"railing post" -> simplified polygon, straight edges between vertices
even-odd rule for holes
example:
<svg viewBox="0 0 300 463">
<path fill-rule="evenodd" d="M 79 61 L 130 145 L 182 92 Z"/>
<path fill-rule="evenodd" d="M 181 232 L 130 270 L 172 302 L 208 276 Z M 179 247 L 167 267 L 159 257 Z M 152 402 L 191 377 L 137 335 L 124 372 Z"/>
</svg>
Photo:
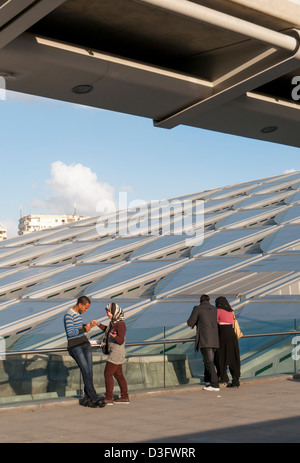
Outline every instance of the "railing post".
<svg viewBox="0 0 300 463">
<path fill-rule="evenodd" d="M 297 372 L 297 360 L 295 356 L 294 358 L 294 374 L 298 373 Z M 294 319 L 294 331 L 296 332 L 297 330 L 296 319 Z"/>
<path fill-rule="evenodd" d="M 163 348 L 163 386 L 165 389 L 165 378 L 166 374 L 165 367 L 165 327 L 163 327 L 163 341 L 164 339 Z"/>
</svg>

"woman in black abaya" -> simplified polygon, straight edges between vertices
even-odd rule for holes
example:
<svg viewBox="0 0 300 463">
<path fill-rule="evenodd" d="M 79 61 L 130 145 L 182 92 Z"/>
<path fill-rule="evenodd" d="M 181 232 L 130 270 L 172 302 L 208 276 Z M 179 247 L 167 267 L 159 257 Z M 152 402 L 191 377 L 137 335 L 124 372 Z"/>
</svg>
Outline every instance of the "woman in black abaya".
<svg viewBox="0 0 300 463">
<path fill-rule="evenodd" d="M 219 348 L 216 352 L 215 357 L 215 361 L 220 383 L 227 383 L 227 387 L 233 387 L 237 388 L 240 384 L 239 380 L 240 376 L 240 356 L 238 340 L 233 328 L 233 310 L 225 297 L 219 297 L 214 301 L 217 308 L 217 317 L 219 333 Z M 227 372 L 228 366 L 233 381 L 230 384 Z"/>
</svg>

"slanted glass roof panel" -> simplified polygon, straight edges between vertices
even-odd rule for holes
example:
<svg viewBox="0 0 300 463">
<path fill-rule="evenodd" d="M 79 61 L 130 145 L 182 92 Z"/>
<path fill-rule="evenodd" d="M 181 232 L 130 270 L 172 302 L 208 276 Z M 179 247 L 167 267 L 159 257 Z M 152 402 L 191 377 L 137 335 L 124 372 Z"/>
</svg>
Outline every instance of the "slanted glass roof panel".
<svg viewBox="0 0 300 463">
<path fill-rule="evenodd" d="M 287 250 L 294 251 L 300 251 L 300 225 L 287 225 L 283 228 L 278 229 L 275 234 L 264 239 L 261 244 L 261 247 L 264 252 L 283 252 Z"/>
<path fill-rule="evenodd" d="M 126 263 L 110 264 L 104 264 L 91 265 L 71 265 L 66 268 L 63 266 L 65 270 L 59 273 L 59 275 L 54 275 L 45 281 L 38 284 L 31 290 L 26 291 L 23 297 L 34 298 L 65 297 L 71 298 L 72 294 L 70 293 L 71 289 L 77 291 L 82 290 L 83 292 L 85 288 L 94 281 L 104 275 L 117 269 L 119 266 L 126 265 Z"/>
<path fill-rule="evenodd" d="M 202 243 L 203 238 L 201 233 L 199 237 L 195 236 L 183 235 L 167 235 L 159 237 L 159 239 L 150 242 L 150 243 L 135 251 L 131 255 L 131 260 L 136 259 L 140 260 L 151 259 L 158 259 L 163 257 L 166 258 L 174 256 L 178 251 L 183 253 L 189 250 L 193 246 L 197 244 Z"/>
<path fill-rule="evenodd" d="M 29 245 L 25 246 L 20 250 L 1 259 L 0 262 L 0 267 L 5 267 L 15 265 L 21 265 L 28 264 L 38 257 L 62 246 L 62 244 L 58 245 Z"/>
<path fill-rule="evenodd" d="M 99 243 L 95 242 L 91 243 L 79 243 L 67 242 L 62 246 L 34 260 L 34 265 L 48 265 L 58 263 L 60 264 L 69 263 L 73 260 L 76 260 L 87 252 L 96 247 L 99 248 Z"/>
<path fill-rule="evenodd" d="M 258 185 L 265 182 L 265 179 L 256 179 L 258 180 L 253 180 L 239 183 L 235 184 L 227 185 L 225 187 L 217 189 L 220 190 L 221 190 L 225 188 L 239 188 L 250 187 Z"/>
<path fill-rule="evenodd" d="M 238 295 L 255 291 L 277 281 L 282 280 L 288 276 L 300 270 L 300 262 L 295 260 L 290 264 L 290 259 L 286 259 L 285 265 L 281 266 L 278 260 L 268 257 L 268 264 L 266 264 L 266 257 L 252 259 L 248 261 L 229 258 L 221 258 L 218 266 L 218 260 L 212 259 L 207 259 L 191 262 L 186 266 L 170 281 L 159 283 L 155 290 L 156 297 L 189 298 L 193 298 L 203 293 L 207 293 L 213 296 L 222 294 L 234 298 Z"/>
<path fill-rule="evenodd" d="M 5 298 L 14 298 L 19 297 L 26 291 L 30 288 L 35 285 L 42 280 L 46 279 L 50 277 L 55 274 L 62 272 L 64 270 L 60 267 L 51 268 L 47 267 L 30 267 L 22 268 L 23 267 L 19 268 L 17 272 L 12 272 L 7 274 L 0 279 L 0 297 Z"/>
<path fill-rule="evenodd" d="M 249 193 L 256 187 L 254 183 L 253 185 L 244 185 L 242 186 L 238 185 L 234 187 L 230 188 L 225 188 L 213 193 L 209 196 L 209 199 L 215 199 L 213 200 L 228 198 L 239 196 L 249 192 Z"/>
<path fill-rule="evenodd" d="M 23 246 L 7 247 L 7 248 L 3 246 L 4 247 L 0 247 L 0 261 L 8 256 L 10 256 L 16 253 L 24 250 L 24 248 Z"/>
<path fill-rule="evenodd" d="M 299 254 L 282 255 L 276 254 L 265 254 L 264 256 L 249 263 L 249 265 L 245 265 L 241 271 L 246 271 L 257 272 L 266 271 L 270 272 L 274 270 L 277 271 L 283 271 L 300 272 L 300 263 Z"/>
<path fill-rule="evenodd" d="M 159 230 L 159 235 L 165 236 L 166 235 L 182 235 L 191 236 L 199 232 L 199 230 L 204 228 L 205 221 L 204 220 L 204 213 L 202 208 L 202 211 L 198 213 L 186 213 L 177 215 L 174 219 L 167 217 L 161 221 L 161 227 Z"/>
<path fill-rule="evenodd" d="M 73 228 L 90 226 L 94 225 L 98 222 L 96 221 L 102 216 L 98 215 L 100 216 L 87 217 L 89 218 L 79 220 L 68 224 L 68 228 Z"/>
<path fill-rule="evenodd" d="M 230 210 L 228 211 L 216 213 L 207 213 L 207 211 L 204 215 L 204 227 L 207 228 L 214 226 L 221 221 L 231 216 L 237 212 L 235 211 Z"/>
<path fill-rule="evenodd" d="M 17 301 L 15 304 L 11 305 L 5 309 L 1 310 L 0 335 L 4 337 L 10 335 L 21 334 L 50 317 L 67 310 L 68 308 L 65 303 L 50 301 L 41 301 L 37 302 L 27 301 Z"/>
<path fill-rule="evenodd" d="M 292 179 L 285 182 L 280 182 L 263 184 L 258 186 L 254 189 L 252 190 L 251 194 L 256 194 L 254 195 L 273 193 L 283 191 L 288 189 L 289 188 L 295 189 L 299 188 L 299 184 L 300 178 L 295 178 L 297 179 Z"/>
<path fill-rule="evenodd" d="M 158 239 L 158 237 L 150 237 L 147 236 L 145 237 L 120 238 L 105 240 L 100 247 L 99 242 L 96 248 L 89 252 L 85 253 L 83 257 L 77 261 L 84 263 L 99 262 L 108 259 L 117 258 L 123 255 L 123 258 L 127 257 L 132 256 L 132 252 L 137 249 L 148 244 L 148 243 Z"/>
<path fill-rule="evenodd" d="M 154 301 L 137 319 L 131 326 L 132 329 L 137 329 L 159 327 L 167 327 L 176 326 L 184 324 L 185 326 L 194 306 L 199 303 L 195 301 L 188 301 L 190 302 L 182 301 Z M 191 337 L 194 336 L 194 332 L 190 330 Z"/>
<path fill-rule="evenodd" d="M 300 204 L 299 206 L 295 205 L 294 207 L 289 206 L 281 212 L 280 213 L 276 215 L 275 219 L 274 219 L 277 224 L 299 223 L 300 223 Z"/>
<path fill-rule="evenodd" d="M 292 204 L 299 203 L 300 201 L 300 191 L 297 191 L 297 192 L 291 195 L 287 198 L 286 197 L 285 203 L 288 204 Z"/>
<path fill-rule="evenodd" d="M 132 261 L 124 267 L 114 272 L 102 281 L 97 282 L 89 287 L 88 295 L 93 298 L 116 297 L 129 297 L 132 291 L 138 289 L 145 293 L 147 289 L 148 284 L 155 284 L 159 279 L 183 266 L 187 264 L 188 259 L 183 259 L 180 261 L 175 262 L 163 261 Z"/>
<path fill-rule="evenodd" d="M 180 196 L 174 198 L 170 198 L 170 200 L 189 201 L 200 199 L 205 199 L 211 195 L 212 194 L 220 190 L 220 188 L 215 188 L 217 189 L 206 190 L 199 192 L 194 193 Z"/>
<path fill-rule="evenodd" d="M 90 241 L 105 239 L 104 237 L 103 239 L 103 235 L 100 235 L 96 227 L 96 225 L 95 225 L 91 227 L 91 228 L 88 232 L 86 231 L 83 233 L 77 236 L 73 239 L 73 242 Z"/>
<path fill-rule="evenodd" d="M 237 211 L 229 216 L 218 222 L 215 227 L 216 229 L 225 228 L 234 228 L 245 227 L 260 226 L 272 219 L 274 219 L 279 210 L 285 210 L 289 206 L 278 207 L 274 208 L 251 210 L 245 210 Z"/>
<path fill-rule="evenodd" d="M 255 195 L 247 197 L 242 201 L 238 205 L 238 209 L 244 209 L 266 207 L 271 207 L 278 204 L 282 201 L 287 204 L 287 199 L 293 195 L 294 195 L 294 191 L 284 191 L 286 192 L 276 193 L 271 195 L 267 194 Z M 236 210 L 237 206 L 234 206 Z"/>
<path fill-rule="evenodd" d="M 170 279 L 166 278 L 163 280 L 156 286 L 154 294 L 158 297 L 163 297 L 173 295 L 182 290 L 186 290 L 199 282 L 204 281 L 209 278 L 222 274 L 227 271 L 236 270 L 258 259 L 257 257 L 253 257 L 235 256 L 237 257 L 211 258 L 190 260 L 177 274 Z"/>
<path fill-rule="evenodd" d="M 233 207 L 238 208 L 240 204 L 244 201 L 244 196 L 240 196 L 242 197 L 237 197 L 228 199 L 214 200 L 209 200 L 205 201 L 204 206 L 204 210 L 205 214 L 208 213 L 214 213 L 223 211 Z"/>
<path fill-rule="evenodd" d="M 261 301 L 250 301 L 242 308 L 240 313 L 238 317 L 239 322 L 265 321 L 269 321 L 293 319 L 300 319 L 300 300 L 291 302 L 286 300 L 278 301 L 273 301 L 263 300 Z"/>
<path fill-rule="evenodd" d="M 25 235 L 15 237 L 1 242 L 0 247 L 12 247 L 16 246 L 18 247 L 23 245 L 27 245 L 31 243 L 37 242 L 40 238 L 44 238 L 51 235 L 51 234 L 55 234 L 57 232 L 57 228 L 55 227 L 56 228 L 51 228 L 33 232 L 34 233 L 29 233 Z"/>
<path fill-rule="evenodd" d="M 247 247 L 253 246 L 269 234 L 276 232 L 276 227 L 268 226 L 264 228 L 254 229 L 239 229 L 229 230 L 223 229 L 213 234 L 209 237 L 205 239 L 202 245 L 194 247 L 191 252 L 191 256 L 205 256 L 224 255 L 229 252 L 243 253 L 247 252 Z"/>
<path fill-rule="evenodd" d="M 300 182 L 300 175 L 299 171 L 295 171 L 297 172 L 292 172 L 277 176 L 264 179 L 264 183 L 273 182 L 283 182 L 296 179 L 299 179 Z"/>
<path fill-rule="evenodd" d="M 236 271 L 231 272 L 227 272 L 224 274 L 204 281 L 204 282 L 196 284 L 192 287 L 190 287 L 186 290 L 176 293 L 176 297 L 194 298 L 198 295 L 204 294 L 206 293 L 213 297 L 216 297 L 222 295 L 227 297 L 236 298 L 251 292 L 252 293 L 257 292 L 268 285 L 273 284 L 289 274 L 289 272 L 278 271 L 254 273 L 243 271 L 240 272 Z"/>
<path fill-rule="evenodd" d="M 72 228 L 61 229 L 55 233 L 47 237 L 39 239 L 39 243 L 42 244 L 49 244 L 58 243 L 64 241 L 70 240 L 86 232 L 90 231 L 93 227 L 94 226 L 89 226 L 85 227 L 76 228 L 72 227 Z"/>
</svg>

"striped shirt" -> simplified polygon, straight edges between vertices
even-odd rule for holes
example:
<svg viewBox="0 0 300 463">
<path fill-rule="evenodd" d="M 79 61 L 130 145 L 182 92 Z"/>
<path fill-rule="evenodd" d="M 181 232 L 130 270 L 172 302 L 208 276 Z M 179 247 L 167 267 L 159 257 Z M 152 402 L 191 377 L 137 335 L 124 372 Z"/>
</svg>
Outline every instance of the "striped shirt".
<svg viewBox="0 0 300 463">
<path fill-rule="evenodd" d="M 82 315 L 77 312 L 71 308 L 66 313 L 64 317 L 64 324 L 67 337 L 68 341 L 68 349 L 81 345 L 89 341 L 85 335 L 85 331 L 82 318 Z"/>
</svg>

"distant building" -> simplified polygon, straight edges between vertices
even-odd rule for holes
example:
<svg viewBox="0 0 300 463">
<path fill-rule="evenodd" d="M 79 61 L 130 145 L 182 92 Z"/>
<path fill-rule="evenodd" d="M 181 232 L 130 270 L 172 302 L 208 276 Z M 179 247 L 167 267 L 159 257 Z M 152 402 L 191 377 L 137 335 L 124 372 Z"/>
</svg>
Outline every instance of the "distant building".
<svg viewBox="0 0 300 463">
<path fill-rule="evenodd" d="M 18 235 L 23 235 L 37 231 L 58 226 L 70 223 L 81 220 L 86 218 L 86 216 L 68 215 L 45 215 L 31 214 L 21 217 L 19 220 L 18 231 Z"/>
<path fill-rule="evenodd" d="M 7 238 L 7 230 L 5 226 L 1 223 L 0 224 L 0 241 L 6 240 Z"/>
</svg>

